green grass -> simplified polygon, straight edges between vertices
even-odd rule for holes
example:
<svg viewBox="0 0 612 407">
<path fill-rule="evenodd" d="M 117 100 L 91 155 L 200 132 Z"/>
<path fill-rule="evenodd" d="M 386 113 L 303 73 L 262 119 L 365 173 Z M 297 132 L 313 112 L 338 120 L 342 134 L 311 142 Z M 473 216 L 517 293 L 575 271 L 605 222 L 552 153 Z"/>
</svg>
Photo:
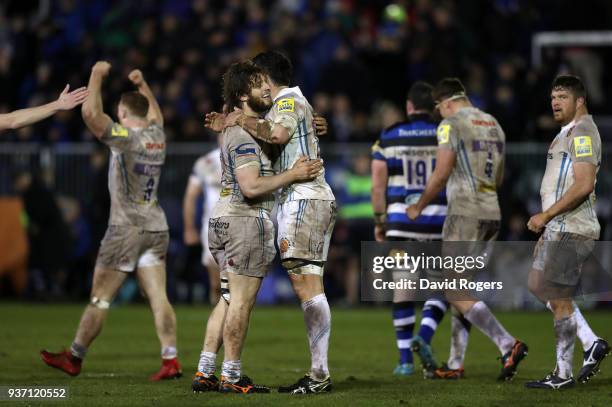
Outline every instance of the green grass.
<svg viewBox="0 0 612 407">
<path fill-rule="evenodd" d="M 334 393 L 314 396 L 290 396 L 278 393 L 257 395 L 193 394 L 190 389 L 190 378 L 194 371 L 201 346 L 204 323 L 210 311 L 208 307 L 178 307 L 179 353 L 185 375 L 181 380 L 149 384 L 146 377 L 159 367 L 159 348 L 149 310 L 144 306 L 113 308 L 102 333 L 91 348 L 80 377 L 72 378 L 46 366 L 39 360 L 38 351 L 42 348 L 57 349 L 70 343 L 82 309 L 81 305 L 27 305 L 0 303 L 0 385 L 54 386 L 63 385 L 70 387 L 70 400 L 45 405 L 97 406 L 102 405 L 123 406 L 310 405 L 349 406 L 482 406 L 547 405 L 612 406 L 612 362 L 604 363 L 603 372 L 586 385 L 560 392 L 525 390 L 522 384 L 528 379 L 540 378 L 554 366 L 552 318 L 549 313 L 499 313 L 498 317 L 512 333 L 528 343 L 531 351 L 512 383 L 499 383 L 494 380 L 500 368 L 496 348 L 479 332 L 473 331 L 466 360 L 466 379 L 456 382 L 426 381 L 418 375 L 408 378 L 395 378 L 390 374 L 396 362 L 395 341 L 388 308 L 348 310 L 332 308 L 333 322 L 330 355 L 330 364 L 334 386 Z M 297 306 L 279 308 L 255 307 L 243 358 L 244 371 L 258 382 L 275 387 L 292 382 L 306 371 L 309 361 L 301 310 Z M 612 338 L 610 313 L 587 313 L 586 317 L 601 336 Z M 449 324 L 446 318 L 433 341 L 439 360 L 447 357 Z M 576 345 L 575 374 L 580 363 L 581 347 Z"/>
</svg>

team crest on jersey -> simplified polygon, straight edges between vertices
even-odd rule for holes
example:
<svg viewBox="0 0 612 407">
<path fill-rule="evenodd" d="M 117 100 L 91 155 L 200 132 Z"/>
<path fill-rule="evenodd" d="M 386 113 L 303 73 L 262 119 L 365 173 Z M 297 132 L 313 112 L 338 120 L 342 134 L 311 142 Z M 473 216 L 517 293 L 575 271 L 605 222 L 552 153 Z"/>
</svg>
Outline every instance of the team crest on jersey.
<svg viewBox="0 0 612 407">
<path fill-rule="evenodd" d="M 111 136 L 116 137 L 128 137 L 128 130 L 124 127 L 119 124 L 114 124 L 111 130 Z"/>
<path fill-rule="evenodd" d="M 449 137 L 451 126 L 448 124 L 444 124 L 439 126 L 437 130 L 437 134 L 438 144 L 444 144 L 449 142 Z"/>
<path fill-rule="evenodd" d="M 282 238 L 279 243 L 279 249 L 281 253 L 286 253 L 289 249 L 291 246 L 291 245 L 290 241 L 286 238 Z"/>
<path fill-rule="evenodd" d="M 583 157 L 592 156 L 593 152 L 591 136 L 580 136 L 574 138 L 574 146 L 576 157 Z"/>
<path fill-rule="evenodd" d="M 294 112 L 294 107 L 295 109 L 294 102 L 294 98 L 284 98 L 276 102 L 277 106 L 278 112 Z"/>
</svg>

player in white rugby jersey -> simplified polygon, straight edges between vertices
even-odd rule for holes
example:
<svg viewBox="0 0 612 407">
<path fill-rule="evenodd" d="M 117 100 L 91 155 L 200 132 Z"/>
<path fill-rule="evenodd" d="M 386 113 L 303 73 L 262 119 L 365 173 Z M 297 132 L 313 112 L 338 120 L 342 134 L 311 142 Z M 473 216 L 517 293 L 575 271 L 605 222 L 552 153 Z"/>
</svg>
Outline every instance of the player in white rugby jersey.
<svg viewBox="0 0 612 407">
<path fill-rule="evenodd" d="M 529 289 L 553 312 L 556 343 L 556 368 L 543 379 L 526 383 L 527 388 L 557 389 L 575 386 L 572 370 L 574 345 L 577 335 L 584 348 L 584 361 L 577 380 L 585 383 L 599 371 L 599 366 L 611 349 L 609 343 L 596 336 L 572 299 L 580 279 L 582 265 L 589 256 L 600 233 L 600 227 L 594 207 L 596 178 L 601 164 L 601 140 L 597 127 L 587 109 L 586 90 L 580 78 L 572 75 L 560 75 L 553 81 L 551 93 L 551 105 L 555 121 L 563 126 L 548 149 L 546 170 L 541 184 L 542 212 L 535 215 L 528 222 L 529 229 L 537 233 L 544 231 L 536 248 L 534 261 L 529 278 Z"/>
<path fill-rule="evenodd" d="M 111 150 L 109 173 L 109 191 L 111 198 L 111 208 L 108 228 L 100 246 L 93 278 L 90 302 L 85 309 L 69 351 L 57 353 L 41 351 L 41 357 L 46 364 L 73 376 L 80 374 L 82 362 L 90 346 L 100 333 L 114 296 L 130 273 L 135 272 L 142 290 L 149 301 L 153 314 L 156 329 L 161 346 L 162 368 L 149 379 L 155 381 L 179 377 L 183 374 L 177 358 L 175 313 L 167 297 L 166 288 L 166 258 L 169 236 L 165 214 L 157 199 L 157 191 L 162 168 L 165 160 L 166 141 L 161 110 L 151 90 L 139 70 L 132 71 L 128 78 L 139 90 L 122 94 L 117 110 L 118 124 L 103 112 L 101 89 L 102 83 L 112 67 L 108 62 L 99 61 L 92 68 L 88 86 L 90 93 L 82 108 L 82 116 L 89 130 Z"/>
<path fill-rule="evenodd" d="M 209 302 L 214 305 L 218 302 L 221 288 L 219 269 L 208 247 L 208 221 L 213 208 L 221 192 L 221 172 L 220 148 L 216 148 L 198 159 L 195 163 L 191 174 L 189 178 L 183 201 L 184 242 L 188 247 L 200 243 L 202 247 L 202 264 L 206 267 L 209 280 Z M 204 193 L 201 233 L 199 235 L 195 223 L 196 204 L 198 197 Z M 227 290 L 227 280 L 222 282 Z"/>
<path fill-rule="evenodd" d="M 331 392 L 331 382 L 327 360 L 331 323 L 331 312 L 324 292 L 323 273 L 336 216 L 336 204 L 334 195 L 325 179 L 323 170 L 317 178 L 309 182 L 292 184 L 282 189 L 279 200 L 278 223 L 278 243 L 283 267 L 287 270 L 294 290 L 302 305 L 311 354 L 311 370 L 292 385 L 280 387 L 279 391 L 293 394 Z M 275 171 L 286 171 L 303 155 L 313 159 L 320 157 L 319 144 L 315 130 L 313 109 L 298 87 L 289 87 L 292 75 L 292 65 L 288 58 L 279 52 L 269 51 L 256 56 L 252 61 L 262 68 L 267 75 L 272 93 L 273 105 L 264 119 L 248 117 L 238 110 L 231 113 L 225 120 L 225 125 L 238 124 L 255 138 L 278 146 L 280 156 L 275 163 Z M 208 122 L 214 122 L 215 117 L 208 116 Z"/>
<path fill-rule="evenodd" d="M 428 204 L 446 187 L 448 203 L 448 210 L 443 229 L 443 242 L 496 241 L 501 219 L 497 191 L 502 182 L 505 150 L 505 135 L 497 120 L 492 116 L 472 106 L 461 81 L 456 78 L 445 78 L 438 83 L 432 93 L 443 120 L 437 128 L 438 146 L 435 170 L 429 178 L 425 189 L 418 202 L 406 208 L 408 217 L 413 220 L 417 219 Z M 516 373 L 518 365 L 527 354 L 527 345 L 514 337 L 498 321 L 484 302 L 466 297 L 458 299 L 448 299 L 455 309 L 470 323 L 475 325 L 496 344 L 501 355 L 502 368 L 497 380 L 511 380 Z M 463 376 L 463 360 L 467 344 L 469 325 L 463 325 L 459 318 L 454 317 L 452 326 L 451 355 L 448 363 L 433 372 L 435 378 L 454 379 Z M 443 245 L 443 250 L 453 250 L 455 246 L 451 243 Z"/>
<path fill-rule="evenodd" d="M 301 158 L 287 171 L 274 175 L 271 158 L 274 154 L 272 145 L 254 139 L 243 129 L 238 126 L 229 126 L 222 132 L 222 191 L 211 216 L 209 227 L 209 247 L 215 259 L 228 278 L 231 297 L 224 295 L 208 319 L 204 347 L 192 385 L 194 391 L 215 391 L 240 393 L 269 392 L 269 387 L 255 385 L 247 376 L 242 375 L 240 356 L 246 335 L 250 314 L 263 278 L 269 270 L 276 253 L 274 245 L 274 226 L 269 216 L 274 204 L 273 192 L 294 182 L 313 180 L 322 170 L 321 161 Z M 223 77 L 225 99 L 229 109 L 239 106 L 246 115 L 256 117 L 271 106 L 270 91 L 262 71 L 250 62 L 240 62 L 231 65 Z M 224 347 L 224 358 L 221 381 L 214 376 L 216 355 L 222 343 Z"/>
<path fill-rule="evenodd" d="M 18 110 L 4 114 L 0 114 L 0 131 L 10 129 L 17 129 L 37 122 L 49 117 L 62 110 L 70 110 L 84 102 L 88 95 L 88 91 L 86 87 L 81 87 L 69 93 L 69 84 L 64 89 L 57 100 L 40 106 Z"/>
</svg>

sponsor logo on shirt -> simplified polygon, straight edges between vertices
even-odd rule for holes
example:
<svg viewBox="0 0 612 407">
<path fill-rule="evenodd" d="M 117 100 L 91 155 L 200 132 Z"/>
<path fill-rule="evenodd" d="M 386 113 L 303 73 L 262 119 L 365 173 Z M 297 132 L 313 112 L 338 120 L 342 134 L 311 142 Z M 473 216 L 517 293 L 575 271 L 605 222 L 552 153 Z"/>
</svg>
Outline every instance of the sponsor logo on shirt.
<svg viewBox="0 0 612 407">
<path fill-rule="evenodd" d="M 449 142 L 449 137 L 451 126 L 448 124 L 443 124 L 438 127 L 437 131 L 437 135 L 438 143 L 440 144 L 444 144 Z"/>
<path fill-rule="evenodd" d="M 114 124 L 111 130 L 111 136 L 116 137 L 128 137 L 128 130 L 124 127 L 119 124 Z"/>
<path fill-rule="evenodd" d="M 164 149 L 165 147 L 165 143 L 160 143 L 150 142 L 145 144 L 145 146 L 147 150 L 157 150 Z"/>
<path fill-rule="evenodd" d="M 278 112 L 294 112 L 294 98 L 284 98 L 276 102 L 277 106 Z"/>
<path fill-rule="evenodd" d="M 244 143 L 236 147 L 235 151 L 237 155 L 246 155 L 251 154 L 255 155 L 257 153 L 256 152 L 255 148 L 243 148 L 246 146 L 254 146 L 254 143 Z"/>
<path fill-rule="evenodd" d="M 135 163 L 133 168 L 135 173 L 141 175 L 152 176 L 156 176 L 160 174 L 161 172 L 161 165 L 156 165 L 140 163 Z"/>
<path fill-rule="evenodd" d="M 574 138 L 574 146 L 576 154 L 576 157 L 583 157 L 592 156 L 593 154 L 592 141 L 590 136 L 580 136 Z"/>
</svg>

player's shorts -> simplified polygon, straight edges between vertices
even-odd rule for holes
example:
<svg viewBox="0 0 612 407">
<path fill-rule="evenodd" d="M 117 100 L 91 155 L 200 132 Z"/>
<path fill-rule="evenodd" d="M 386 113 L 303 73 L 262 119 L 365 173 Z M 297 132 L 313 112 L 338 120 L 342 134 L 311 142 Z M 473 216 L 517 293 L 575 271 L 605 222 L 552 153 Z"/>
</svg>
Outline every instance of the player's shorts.
<svg viewBox="0 0 612 407">
<path fill-rule="evenodd" d="M 202 221 L 201 235 L 202 255 L 202 264 L 207 267 L 215 262 L 214 257 L 210 251 L 208 243 L 208 226 L 209 218 L 205 217 Z"/>
<path fill-rule="evenodd" d="M 337 212 L 335 201 L 317 200 L 293 200 L 279 205 L 277 218 L 278 222 L 278 243 L 281 260 L 297 259 L 322 263 L 326 261 Z"/>
<path fill-rule="evenodd" d="M 500 220 L 490 220 L 473 218 L 459 215 L 448 215 L 445 220 L 442 233 L 444 241 L 496 241 L 500 227 Z"/>
<path fill-rule="evenodd" d="M 209 248 L 221 270 L 240 275 L 263 278 L 270 269 L 276 253 L 274 242 L 274 226 L 271 220 L 255 217 L 227 217 L 223 216 L 216 218 L 210 218 L 208 225 L 208 234 Z"/>
<path fill-rule="evenodd" d="M 125 272 L 132 272 L 135 268 L 165 265 L 167 250 L 169 242 L 169 235 L 168 231 L 147 231 L 137 227 L 129 226 L 109 225 L 104 237 L 101 242 L 96 262 L 96 267 L 100 267 L 117 270 Z"/>
<path fill-rule="evenodd" d="M 534 254 L 534 260 L 532 268 L 543 272 L 544 278 L 549 282 L 567 286 L 575 286 L 579 283 L 582 266 L 593 250 L 594 246 L 594 239 L 577 234 L 566 232 L 553 231 L 546 228 L 535 247 Z"/>
</svg>

